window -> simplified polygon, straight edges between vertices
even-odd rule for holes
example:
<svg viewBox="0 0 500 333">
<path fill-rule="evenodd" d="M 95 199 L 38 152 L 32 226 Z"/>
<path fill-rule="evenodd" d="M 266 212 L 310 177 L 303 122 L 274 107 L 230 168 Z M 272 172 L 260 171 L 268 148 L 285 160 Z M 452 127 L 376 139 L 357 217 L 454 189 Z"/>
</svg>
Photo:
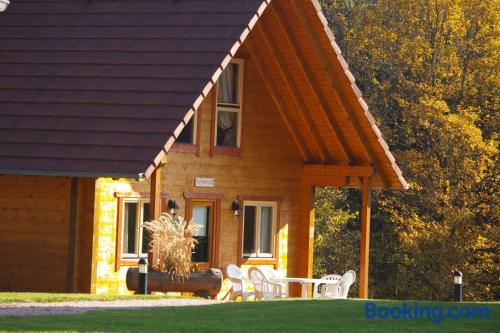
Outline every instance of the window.
<svg viewBox="0 0 500 333">
<path fill-rule="evenodd" d="M 270 202 L 244 202 L 243 223 L 243 235 L 242 248 L 244 257 L 257 258 L 273 258 L 275 254 L 276 214 L 277 208 L 276 203 Z"/>
<path fill-rule="evenodd" d="M 182 131 L 176 141 L 176 143 L 187 144 L 194 144 L 194 138 L 195 134 L 194 129 L 194 117 L 191 118 L 191 119 Z"/>
<path fill-rule="evenodd" d="M 198 157 L 200 153 L 200 129 L 201 115 L 199 110 L 194 114 L 189 121 L 185 126 L 175 141 L 172 147 L 171 151 L 177 152 L 190 153 L 195 153 Z"/>
<path fill-rule="evenodd" d="M 143 256 L 147 256 L 149 241 L 147 233 L 144 232 L 141 224 L 149 219 L 149 202 L 145 200 L 133 199 L 125 199 L 121 208 L 122 209 L 121 234 L 121 258 L 135 258 Z"/>
<path fill-rule="evenodd" d="M 241 123 L 243 74 L 243 60 L 234 59 L 223 72 L 220 77 L 217 84 L 217 92 L 215 120 L 214 146 L 221 147 L 239 148 L 241 140 Z"/>
<path fill-rule="evenodd" d="M 195 144 L 196 140 L 196 133 L 195 129 L 196 125 L 196 115 L 194 115 L 186 125 L 175 142 L 177 143 L 186 144 Z"/>
<path fill-rule="evenodd" d="M 143 231 L 142 225 L 144 221 L 149 221 L 149 213 L 150 209 L 149 196 L 149 192 L 115 192 L 114 195 L 117 199 L 117 207 L 116 205 L 117 217 L 116 226 L 115 271 L 118 272 L 122 266 L 137 266 L 137 261 L 139 257 L 146 257 L 149 250 L 150 239 L 148 233 Z M 161 196 L 161 207 L 162 211 L 167 207 L 168 193 L 162 191 Z"/>
<path fill-rule="evenodd" d="M 279 244 L 280 240 L 279 235 L 282 227 L 280 224 L 280 216 L 281 206 L 284 198 L 282 196 L 264 195 L 236 195 L 240 206 L 244 208 L 238 218 L 238 254 L 237 261 L 238 265 L 274 265 L 276 270 L 279 265 Z"/>
</svg>

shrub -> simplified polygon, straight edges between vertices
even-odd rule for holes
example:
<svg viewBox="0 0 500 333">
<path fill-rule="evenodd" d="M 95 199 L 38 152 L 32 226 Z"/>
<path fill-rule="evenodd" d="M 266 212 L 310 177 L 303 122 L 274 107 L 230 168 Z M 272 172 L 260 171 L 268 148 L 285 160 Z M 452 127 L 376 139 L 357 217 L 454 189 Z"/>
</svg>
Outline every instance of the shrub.
<svg viewBox="0 0 500 333">
<path fill-rule="evenodd" d="M 166 213 L 162 213 L 159 219 L 143 223 L 143 227 L 150 235 L 150 246 L 158 252 L 158 261 L 156 266 L 152 268 L 161 272 L 167 272 L 173 279 L 186 277 L 189 273 L 191 268 L 191 254 L 197 242 L 193 235 L 199 228 L 195 223 L 189 222 L 178 216 L 174 217 Z"/>
</svg>

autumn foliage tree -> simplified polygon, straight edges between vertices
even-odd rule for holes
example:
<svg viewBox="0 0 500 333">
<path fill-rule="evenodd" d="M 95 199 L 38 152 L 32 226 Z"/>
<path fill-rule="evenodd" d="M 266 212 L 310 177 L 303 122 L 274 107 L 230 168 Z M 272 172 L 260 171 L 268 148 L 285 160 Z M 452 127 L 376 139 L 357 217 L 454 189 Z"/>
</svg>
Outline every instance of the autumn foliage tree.
<svg viewBox="0 0 500 333">
<path fill-rule="evenodd" d="M 478 300 L 499 299 L 499 239 L 500 193 L 499 189 L 498 142 L 500 87 L 499 67 L 500 63 L 500 0 L 323 0 L 322 4 L 329 23 L 366 99 L 410 185 L 409 191 L 376 192 L 374 196 L 370 276 L 371 297 L 434 299 L 447 300 L 451 295 L 451 272 L 456 269 L 465 272 L 465 298 Z M 342 267 L 344 263 L 324 258 L 341 258 L 342 242 L 333 247 L 325 240 L 327 234 L 334 240 L 346 235 L 351 242 L 357 240 L 346 226 L 357 225 L 356 207 L 357 193 L 351 192 L 340 194 L 337 190 L 323 189 L 317 192 L 316 275 Z M 357 252 L 350 250 L 356 264 Z"/>
</svg>

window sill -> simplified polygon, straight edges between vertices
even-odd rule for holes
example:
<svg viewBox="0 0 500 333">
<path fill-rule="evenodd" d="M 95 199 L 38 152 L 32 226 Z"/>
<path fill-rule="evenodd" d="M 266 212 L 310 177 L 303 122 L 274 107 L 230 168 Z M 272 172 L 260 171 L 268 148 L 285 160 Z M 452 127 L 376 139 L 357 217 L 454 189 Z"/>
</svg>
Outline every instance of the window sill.
<svg viewBox="0 0 500 333">
<path fill-rule="evenodd" d="M 138 266 L 138 261 L 142 258 L 147 258 L 145 257 L 138 257 L 136 258 L 123 258 L 119 259 L 119 266 Z"/>
<path fill-rule="evenodd" d="M 209 269 L 211 267 L 210 263 L 206 262 L 193 262 L 192 265 L 195 270 L 200 271 Z"/>
<path fill-rule="evenodd" d="M 278 261 L 277 258 L 262 258 L 254 257 L 251 257 L 247 258 L 242 258 L 241 261 L 241 265 L 273 265 L 276 269 L 278 265 Z"/>
<path fill-rule="evenodd" d="M 171 148 L 170 151 L 174 152 L 187 153 L 192 153 L 197 155 L 195 156 L 199 156 L 199 146 L 194 144 L 180 143 L 174 143 Z"/>
<path fill-rule="evenodd" d="M 211 157 L 216 156 L 228 156 L 241 158 L 241 148 L 239 147 L 232 147 L 216 146 L 212 146 L 210 151 L 210 155 Z"/>
</svg>

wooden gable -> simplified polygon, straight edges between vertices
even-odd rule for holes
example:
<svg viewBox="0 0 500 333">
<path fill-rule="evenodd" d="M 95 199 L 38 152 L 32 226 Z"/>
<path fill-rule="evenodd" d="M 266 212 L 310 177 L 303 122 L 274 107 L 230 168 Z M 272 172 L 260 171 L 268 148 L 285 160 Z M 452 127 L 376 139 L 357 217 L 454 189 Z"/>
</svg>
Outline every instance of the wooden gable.
<svg viewBox="0 0 500 333">
<path fill-rule="evenodd" d="M 407 188 L 407 184 L 371 114 L 338 47 L 316 0 L 275 1 L 268 6 L 242 47 L 244 53 L 248 52 L 255 62 L 265 85 L 266 85 L 305 163 L 305 176 L 314 177 L 313 183 L 318 185 L 361 186 L 360 176 L 373 176 L 372 185 L 387 188 Z"/>
</svg>

